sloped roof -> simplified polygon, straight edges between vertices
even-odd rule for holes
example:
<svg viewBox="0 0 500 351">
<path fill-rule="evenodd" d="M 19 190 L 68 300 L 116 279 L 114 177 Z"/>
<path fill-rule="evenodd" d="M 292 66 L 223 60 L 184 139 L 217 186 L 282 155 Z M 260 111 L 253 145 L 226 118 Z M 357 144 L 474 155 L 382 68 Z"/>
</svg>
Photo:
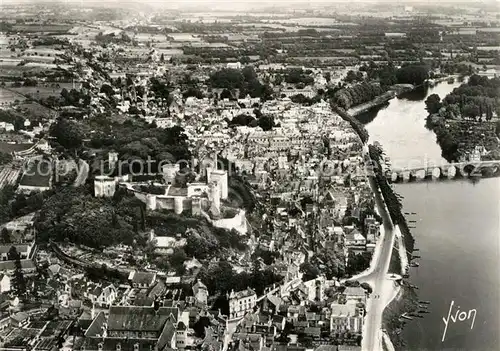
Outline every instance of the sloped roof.
<svg viewBox="0 0 500 351">
<path fill-rule="evenodd" d="M 178 316 L 178 309 L 170 307 L 161 307 L 156 311 L 151 307 L 125 306 L 112 306 L 109 311 L 108 326 L 108 330 L 121 331 L 126 331 L 130 330 L 137 331 L 161 331 L 169 317 L 172 316 L 172 318 L 176 323 Z"/>
<path fill-rule="evenodd" d="M 332 317 L 352 317 L 356 316 L 356 306 L 353 304 L 332 304 L 331 308 L 332 312 L 332 314 L 331 312 Z"/>
<path fill-rule="evenodd" d="M 230 298 L 234 298 L 239 299 L 247 297 L 249 297 L 256 294 L 252 289 L 249 288 L 244 290 L 236 292 L 232 292 Z"/>
<path fill-rule="evenodd" d="M 29 318 L 29 315 L 25 312 L 19 312 L 11 316 L 11 318 L 18 322 L 21 322 Z"/>
<path fill-rule="evenodd" d="M 154 281 L 156 277 L 156 273 L 148 272 L 135 272 L 135 273 L 132 278 L 132 282 L 136 284 L 138 284 L 145 285 L 143 284 L 150 285 Z"/>
<path fill-rule="evenodd" d="M 267 297 L 268 301 L 274 305 L 274 306 L 279 307 L 283 302 L 281 298 L 275 295 L 269 294 Z"/>
<path fill-rule="evenodd" d="M 161 350 L 166 346 L 170 347 L 171 346 L 169 343 L 175 335 L 176 331 L 175 325 L 169 320 L 167 320 L 159 338 L 158 341 L 157 346 L 158 344 L 158 349 Z"/>
<path fill-rule="evenodd" d="M 196 284 L 194 284 L 192 289 L 196 292 L 197 291 L 200 289 L 205 289 L 205 290 L 207 289 L 206 285 L 202 283 L 200 279 L 198 279 Z"/>
<path fill-rule="evenodd" d="M 346 287 L 344 294 L 349 297 L 349 296 L 364 297 L 366 296 L 366 293 L 364 289 L 360 287 Z"/>
<path fill-rule="evenodd" d="M 119 343 L 121 351 L 150 351 L 155 349 L 156 344 L 156 340 L 150 339 L 133 339 L 111 338 L 85 338 L 83 343 L 80 348 L 74 348 L 77 350 L 99 350 L 99 344 L 102 344 L 102 351 L 117 351 L 117 346 Z M 135 349 L 135 345 L 137 345 L 139 349 Z"/>
<path fill-rule="evenodd" d="M 140 297 L 135 299 L 133 303 L 134 306 L 145 306 L 149 307 L 153 306 L 154 300 L 154 299 L 150 297 L 144 296 L 145 297 Z"/>
<path fill-rule="evenodd" d="M 87 337 L 94 337 L 98 335 L 102 335 L 102 327 L 105 322 L 106 322 L 106 318 L 104 314 L 104 312 L 100 312 L 94 319 L 90 325 L 85 333 L 86 338 Z"/>
<path fill-rule="evenodd" d="M 60 273 L 59 272 L 61 268 L 62 267 L 58 264 L 54 264 L 48 267 L 48 269 L 54 274 Z"/>
</svg>

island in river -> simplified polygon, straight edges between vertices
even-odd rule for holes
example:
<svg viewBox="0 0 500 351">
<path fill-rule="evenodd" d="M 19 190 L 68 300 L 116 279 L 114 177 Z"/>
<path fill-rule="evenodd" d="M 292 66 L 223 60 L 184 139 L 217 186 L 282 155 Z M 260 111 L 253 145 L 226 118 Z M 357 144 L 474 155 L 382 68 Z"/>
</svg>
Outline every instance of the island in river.
<svg viewBox="0 0 500 351">
<path fill-rule="evenodd" d="M 467 160 L 500 160 L 500 78 L 489 78 L 477 75 L 472 75 L 467 82 L 462 84 L 443 98 L 436 94 L 429 95 L 425 102 L 427 111 L 431 114 L 427 117 L 426 127 L 435 132 L 438 143 L 442 150 L 442 156 L 449 162 Z"/>
</svg>

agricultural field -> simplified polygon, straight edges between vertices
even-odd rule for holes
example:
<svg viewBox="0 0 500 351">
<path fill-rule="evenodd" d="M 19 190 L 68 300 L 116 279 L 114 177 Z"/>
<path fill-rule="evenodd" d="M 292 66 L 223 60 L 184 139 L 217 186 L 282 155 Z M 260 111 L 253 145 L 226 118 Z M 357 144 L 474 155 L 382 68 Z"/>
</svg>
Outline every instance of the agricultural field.
<svg viewBox="0 0 500 351">
<path fill-rule="evenodd" d="M 12 32 L 28 32 L 32 33 L 37 32 L 63 33 L 67 32 L 74 26 L 70 25 L 63 25 L 49 24 L 51 25 L 43 24 L 17 24 L 12 26 Z"/>
<path fill-rule="evenodd" d="M 22 143 L 16 144 L 4 142 L 0 142 L 0 152 L 7 153 L 26 150 L 30 148 L 35 144 L 32 143 Z"/>
<path fill-rule="evenodd" d="M 29 95 L 36 99 L 42 98 L 46 98 L 50 96 L 59 96 L 61 91 L 62 91 L 63 87 L 59 86 L 53 86 L 52 87 L 50 83 L 48 86 L 43 86 L 45 85 L 33 87 L 26 86 L 18 87 L 14 87 L 8 88 L 14 91 L 24 95 Z M 71 89 L 71 85 L 70 83 L 67 89 Z"/>
<path fill-rule="evenodd" d="M 51 167 L 50 169 L 49 163 L 45 162 L 34 161 L 29 163 L 26 167 L 27 171 L 24 172 L 21 178 L 20 185 L 27 186 L 46 187 L 50 187 L 50 180 L 52 176 Z"/>
<path fill-rule="evenodd" d="M 55 118 L 54 111 L 35 102 L 29 103 L 23 103 L 19 105 L 19 111 L 22 115 L 26 116 L 30 116 L 30 120 L 37 119 L 46 119 Z"/>
<path fill-rule="evenodd" d="M 11 104 L 9 103 L 13 103 L 17 100 L 20 101 L 24 101 L 25 99 L 23 96 L 15 92 L 13 92 L 4 88 L 0 88 L 0 106 L 7 105 Z"/>
<path fill-rule="evenodd" d="M 36 64 L 28 64 L 21 66 L 17 65 L 23 60 L 20 58 L 4 60 L 4 62 L 0 62 L 0 77 L 6 77 L 11 78 L 16 77 L 31 76 L 39 74 L 47 70 L 47 64 L 40 64 L 44 67 L 37 66 Z"/>
<path fill-rule="evenodd" d="M 15 168 L 10 165 L 6 165 L 4 166 L 0 166 L 0 189 L 1 189 L 8 185 L 15 185 L 18 179 L 21 172 L 21 168 Z"/>
</svg>

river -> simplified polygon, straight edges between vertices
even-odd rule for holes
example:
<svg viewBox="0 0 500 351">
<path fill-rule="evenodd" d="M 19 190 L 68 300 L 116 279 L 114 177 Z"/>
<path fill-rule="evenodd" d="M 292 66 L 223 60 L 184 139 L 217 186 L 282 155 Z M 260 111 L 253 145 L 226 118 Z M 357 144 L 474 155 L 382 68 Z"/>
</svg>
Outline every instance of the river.
<svg viewBox="0 0 500 351">
<path fill-rule="evenodd" d="M 490 351 L 499 349 L 500 315 L 500 178 L 490 178 L 474 183 L 468 180 L 427 181 L 394 185 L 396 192 L 403 196 L 404 211 L 415 215 L 408 215 L 408 220 L 416 220 L 416 228 L 412 230 L 419 251 L 414 253 L 421 256 L 419 267 L 410 269 L 410 281 L 419 287 L 419 299 L 429 301 L 429 314 L 424 314 L 424 318 L 409 321 L 402 332 L 407 345 L 404 350 L 449 350 Z M 394 167 L 419 162 L 446 162 L 442 157 L 434 133 L 425 128 L 425 98 L 435 92 L 442 98 L 460 83 L 442 83 L 425 91 L 411 93 L 404 98 L 393 99 L 383 108 L 358 116 L 365 123 L 370 136 L 370 142 L 379 141 Z M 445 325 L 443 318 L 448 319 L 451 301 L 455 303 L 451 310 L 452 318 L 458 313 L 464 320 L 450 318 L 445 338 L 442 342 Z M 477 311 L 473 327 L 472 323 L 473 309 Z M 467 319 L 461 311 L 467 312 Z"/>
</svg>

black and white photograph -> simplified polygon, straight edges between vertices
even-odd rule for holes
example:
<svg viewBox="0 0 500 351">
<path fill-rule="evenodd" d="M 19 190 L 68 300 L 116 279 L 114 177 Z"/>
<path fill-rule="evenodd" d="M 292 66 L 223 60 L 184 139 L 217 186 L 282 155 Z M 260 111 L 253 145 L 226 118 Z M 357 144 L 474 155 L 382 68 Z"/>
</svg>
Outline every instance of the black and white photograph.
<svg viewBox="0 0 500 351">
<path fill-rule="evenodd" d="M 0 351 L 500 351 L 500 0 L 47 0 L 0 0 Z"/>
</svg>

